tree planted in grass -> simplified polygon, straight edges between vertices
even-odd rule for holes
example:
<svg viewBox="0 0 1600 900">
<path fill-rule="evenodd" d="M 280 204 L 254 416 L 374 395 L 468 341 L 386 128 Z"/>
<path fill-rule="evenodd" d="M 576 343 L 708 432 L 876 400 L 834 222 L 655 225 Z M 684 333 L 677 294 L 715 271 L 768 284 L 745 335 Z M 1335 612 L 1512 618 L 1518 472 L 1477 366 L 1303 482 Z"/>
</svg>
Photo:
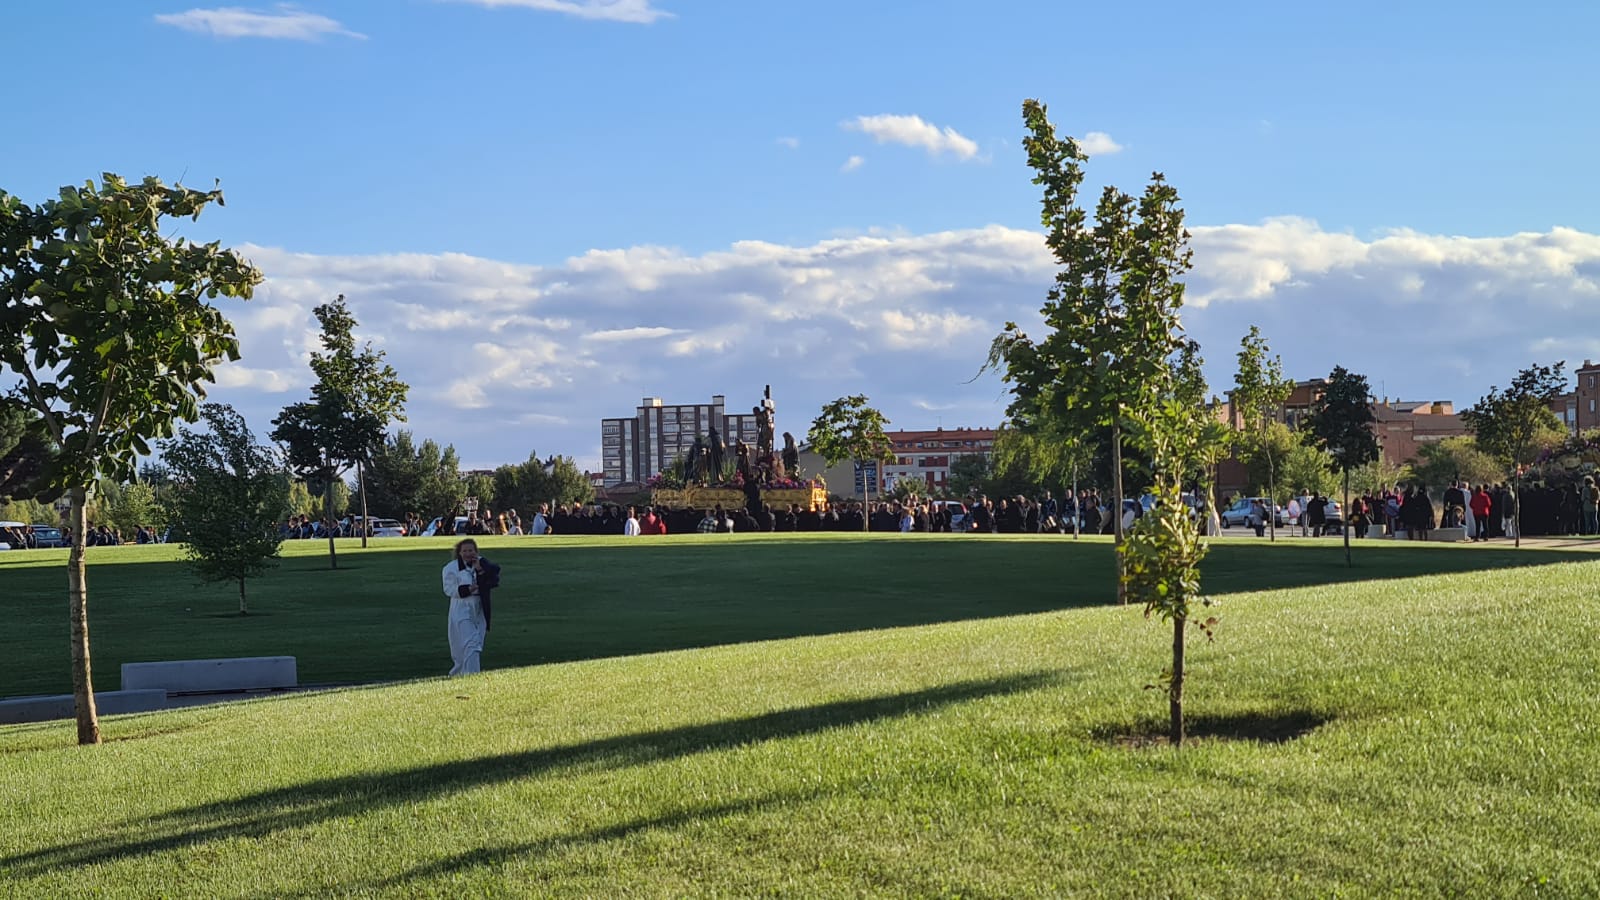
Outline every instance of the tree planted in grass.
<svg viewBox="0 0 1600 900">
<path fill-rule="evenodd" d="M 870 502 L 873 478 L 868 478 L 864 462 L 888 463 L 896 457 L 883 427 L 890 423 L 878 410 L 868 405 L 868 398 L 862 394 L 840 398 L 825 405 L 810 427 L 806 439 L 830 467 L 846 459 L 853 461 L 862 478 L 865 504 Z M 863 516 L 863 531 L 870 530 L 870 513 Z"/>
<path fill-rule="evenodd" d="M 227 404 L 204 404 L 199 412 L 209 427 L 208 434 L 182 428 L 177 438 L 161 444 L 161 453 L 175 480 L 171 507 L 185 535 L 186 558 L 193 572 L 204 582 L 232 582 L 237 583 L 240 615 L 249 615 L 246 582 L 275 565 L 283 541 L 278 526 L 289 510 L 288 474 L 275 452 L 256 443 L 243 417 Z"/>
<path fill-rule="evenodd" d="M 333 486 L 351 467 L 360 467 L 385 440 L 385 430 L 391 421 L 405 421 L 404 407 L 409 387 L 384 360 L 386 353 L 374 350 L 369 341 L 358 351 L 354 331 L 358 324 L 341 293 L 333 302 L 317 306 L 313 312 L 322 327 L 321 342 L 325 352 L 312 354 L 310 365 L 317 379 L 312 389 L 312 400 L 286 406 L 273 422 L 272 439 L 285 446 L 290 465 L 300 477 L 313 481 L 325 494 L 324 510 L 333 509 Z M 338 568 L 332 527 L 328 531 L 330 568 Z M 367 522 L 364 490 L 362 494 L 362 522 Z M 364 547 L 366 530 L 360 530 Z"/>
<path fill-rule="evenodd" d="M 1473 432 L 1478 446 L 1501 461 L 1510 472 L 1515 488 L 1512 504 L 1515 546 L 1520 547 L 1521 523 L 1520 517 L 1521 471 L 1532 462 L 1536 451 L 1564 439 L 1566 432 L 1550 407 L 1551 402 L 1567 391 L 1563 360 L 1551 366 L 1535 365 L 1520 371 L 1504 392 L 1495 386 L 1473 406 L 1463 411 L 1461 418 Z"/>
<path fill-rule="evenodd" d="M 1373 431 L 1374 416 L 1366 376 L 1348 372 L 1342 367 L 1334 367 L 1323 392 L 1316 400 L 1304 425 L 1306 440 L 1330 455 L 1335 470 L 1343 474 L 1345 521 L 1342 528 L 1347 566 L 1353 565 L 1350 553 L 1349 517 L 1350 472 L 1379 457 L 1379 447 Z"/>
<path fill-rule="evenodd" d="M 1281 357 L 1269 354 L 1271 349 L 1257 326 L 1253 325 L 1242 341 L 1231 399 L 1240 417 L 1245 443 L 1265 462 L 1267 494 L 1272 504 L 1277 504 L 1275 456 L 1272 444 L 1267 438 L 1267 427 L 1294 389 L 1294 380 L 1283 378 Z M 1268 509 L 1269 540 L 1275 540 L 1276 511 Z"/>
<path fill-rule="evenodd" d="M 74 536 L 68 564 L 73 683 L 79 743 L 100 743 L 100 733 L 93 695 L 85 565 L 84 510 L 91 489 L 102 477 L 125 483 L 134 477 L 138 458 L 151 452 L 150 440 L 171 436 L 175 421 L 193 421 L 215 364 L 239 357 L 233 326 L 208 301 L 219 296 L 248 299 L 263 275 L 245 259 L 217 243 L 199 244 L 168 235 L 170 219 L 195 218 L 211 203 L 223 204 L 220 190 L 201 192 L 148 177 L 135 186 L 108 172 L 100 181 L 61 189 L 58 198 L 33 207 L 0 191 L 0 361 L 20 380 L 15 399 L 41 418 L 57 455 L 40 477 L 43 485 L 64 491 L 70 501 L 69 524 Z"/>
<path fill-rule="evenodd" d="M 1177 191 L 1155 172 L 1139 199 L 1110 186 L 1104 187 L 1092 224 L 1077 199 L 1088 157 L 1071 136 L 1057 136 L 1044 104 L 1030 98 L 1022 106 L 1028 134 L 1023 141 L 1036 185 L 1042 186 L 1041 221 L 1046 231 L 1046 244 L 1060 267 L 1041 311 L 1048 334 L 1036 342 L 1011 321 L 994 340 L 986 367 L 1002 369 L 1014 398 L 1007 411 L 1013 423 L 1056 423 L 1056 431 L 1081 434 L 1098 425 L 1111 428 L 1114 541 L 1122 544 L 1123 440 L 1128 433 L 1141 433 L 1169 392 L 1170 360 L 1184 345 L 1179 315 L 1185 285 L 1179 280 L 1192 264 Z"/>
<path fill-rule="evenodd" d="M 1196 520 L 1182 500 L 1182 477 L 1186 469 L 1211 455 L 1208 442 L 1216 439 L 1205 419 L 1216 425 L 1215 416 L 1178 394 L 1166 400 L 1151 415 L 1141 421 L 1139 439 L 1155 461 L 1154 506 L 1134 523 L 1126 541 L 1117 549 L 1122 563 L 1119 576 L 1130 602 L 1143 604 L 1146 617 L 1155 616 L 1172 624 L 1171 663 L 1160 679 L 1169 699 L 1169 736 L 1173 745 L 1181 746 L 1185 738 L 1183 699 L 1186 673 L 1185 656 L 1187 627 L 1202 609 L 1216 602 L 1201 593 L 1199 565 L 1207 550 Z M 1213 616 L 1194 623 L 1209 637 L 1217 621 Z"/>
</svg>

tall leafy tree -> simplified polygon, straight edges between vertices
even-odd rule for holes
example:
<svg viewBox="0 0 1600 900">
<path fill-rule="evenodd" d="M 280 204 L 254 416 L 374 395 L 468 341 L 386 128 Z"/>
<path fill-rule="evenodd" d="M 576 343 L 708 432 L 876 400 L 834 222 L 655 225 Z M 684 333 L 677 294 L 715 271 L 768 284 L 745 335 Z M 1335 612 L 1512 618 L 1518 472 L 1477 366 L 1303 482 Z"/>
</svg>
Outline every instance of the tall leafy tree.
<svg viewBox="0 0 1600 900">
<path fill-rule="evenodd" d="M 1304 426 L 1306 440 L 1328 454 L 1335 470 L 1343 475 L 1344 510 L 1349 511 L 1350 479 L 1353 471 L 1379 457 L 1379 447 L 1373 428 L 1375 417 L 1371 404 L 1370 390 L 1365 376 L 1349 372 L 1342 367 L 1334 367 L 1323 392 L 1314 402 Z M 1347 566 L 1353 565 L 1350 553 L 1350 529 L 1347 521 L 1343 530 Z"/>
<path fill-rule="evenodd" d="M 1267 493 L 1273 502 L 1277 503 L 1275 455 L 1272 443 L 1266 439 L 1267 428 L 1294 388 L 1293 380 L 1283 378 L 1281 358 L 1270 354 L 1269 344 L 1256 325 L 1252 325 L 1242 341 L 1231 399 L 1240 419 L 1246 444 L 1265 464 Z M 1276 515 L 1268 514 L 1269 539 L 1274 540 Z"/>
<path fill-rule="evenodd" d="M 402 429 L 396 434 L 387 438 L 371 454 L 364 474 L 369 506 L 380 516 L 400 518 L 410 512 L 422 513 L 427 510 L 421 501 L 423 489 L 437 464 L 438 452 L 434 446 L 432 466 L 416 446 L 411 431 Z"/>
<path fill-rule="evenodd" d="M 1521 472 L 1541 447 L 1559 441 L 1566 433 L 1549 405 L 1566 391 L 1567 383 L 1563 360 L 1549 366 L 1534 365 L 1520 371 L 1504 392 L 1495 386 L 1473 406 L 1463 411 L 1462 419 L 1473 432 L 1478 446 L 1501 461 L 1511 473 L 1516 488 L 1512 506 L 1515 525 L 1515 545 L 1520 547 Z"/>
<path fill-rule="evenodd" d="M 197 217 L 208 205 L 223 203 L 220 190 L 199 191 L 149 178 L 136 185 L 108 172 L 99 181 L 62 189 L 56 199 L 32 206 L 0 191 L 0 361 L 21 381 L 14 398 L 40 417 L 57 456 L 41 479 L 70 498 L 69 526 L 75 536 L 68 563 L 73 683 L 79 743 L 99 743 L 100 735 L 93 694 L 83 531 L 89 489 L 103 477 L 122 483 L 133 478 L 138 458 L 151 452 L 151 440 L 170 436 L 176 420 L 193 421 L 215 364 L 239 356 L 232 324 L 208 301 L 218 297 L 249 298 L 262 274 L 240 255 L 215 243 L 198 244 L 172 234 L 172 220 Z"/>
<path fill-rule="evenodd" d="M 1041 311 L 1047 334 L 1037 341 L 1009 322 L 992 344 L 988 366 L 1001 369 L 1014 394 L 1007 415 L 1013 423 L 1055 421 L 1062 432 L 1085 433 L 1098 424 L 1111 429 L 1113 510 L 1120 511 L 1123 494 L 1122 452 L 1125 435 L 1148 433 L 1147 425 L 1171 391 L 1172 360 L 1184 343 L 1179 315 L 1184 289 L 1181 278 L 1192 262 L 1177 191 L 1157 172 L 1138 199 L 1110 185 L 1103 189 L 1092 223 L 1077 199 L 1087 157 L 1072 137 L 1057 135 L 1043 103 L 1029 99 L 1022 108 L 1028 134 L 1023 141 L 1036 185 L 1042 186 L 1041 217 L 1048 247 L 1060 267 Z M 1115 542 L 1122 543 L 1121 515 L 1113 514 Z"/>
<path fill-rule="evenodd" d="M 203 582 L 234 582 L 238 588 L 239 615 L 248 615 L 247 581 L 275 565 L 283 539 L 277 526 L 289 508 L 289 490 L 282 463 L 273 450 L 257 444 L 243 417 L 226 404 L 203 404 L 200 410 L 209 432 L 181 429 L 175 439 L 161 443 L 162 456 L 174 479 L 173 509 L 185 535 L 186 556 L 191 569 Z"/>
<path fill-rule="evenodd" d="M 810 427 L 806 439 L 830 467 L 846 459 L 852 460 L 861 472 L 865 462 L 885 463 L 894 460 L 892 445 L 885 432 L 884 426 L 891 423 L 877 409 L 869 406 L 867 396 L 858 394 L 839 398 L 825 405 Z M 864 501 L 870 502 L 872 491 L 871 479 L 863 477 Z M 864 515 L 863 530 L 869 530 L 870 515 Z"/>
<path fill-rule="evenodd" d="M 285 446 L 290 464 L 297 474 L 320 487 L 325 493 L 324 509 L 333 508 L 332 486 L 352 467 L 360 469 L 383 442 L 386 428 L 393 421 L 405 421 L 404 407 L 409 387 L 384 360 L 386 353 L 374 349 L 369 341 L 359 347 L 354 333 L 358 323 L 341 294 L 333 302 L 317 306 L 313 312 L 322 327 L 321 341 L 324 352 L 312 354 L 310 365 L 316 378 L 311 401 L 289 405 L 275 418 L 272 439 Z M 329 566 L 337 569 L 337 554 L 331 529 L 329 535 Z M 363 503 L 362 516 L 368 515 Z"/>
</svg>

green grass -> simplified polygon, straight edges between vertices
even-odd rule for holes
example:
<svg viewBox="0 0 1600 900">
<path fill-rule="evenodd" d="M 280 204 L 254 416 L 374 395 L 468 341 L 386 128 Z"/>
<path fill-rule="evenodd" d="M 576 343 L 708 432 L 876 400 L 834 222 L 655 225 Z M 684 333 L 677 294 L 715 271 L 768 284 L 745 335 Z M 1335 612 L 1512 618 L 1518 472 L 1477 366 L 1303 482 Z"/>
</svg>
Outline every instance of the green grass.
<svg viewBox="0 0 1600 900">
<path fill-rule="evenodd" d="M 623 538 L 485 538 L 485 551 L 507 569 L 484 659 L 485 667 L 512 667 L 791 637 L 1070 609 L 1114 603 L 1112 545 L 1103 539 L 811 534 L 794 536 L 690 535 L 629 541 Z M 388 539 L 361 551 L 358 541 L 341 542 L 339 570 L 328 569 L 325 542 L 292 541 L 279 568 L 249 584 L 253 616 L 239 618 L 234 587 L 198 584 L 180 562 L 175 545 L 91 549 L 88 569 L 90 622 L 97 689 L 116 689 L 124 662 L 264 655 L 294 655 L 303 684 L 348 684 L 432 676 L 450 669 L 439 570 L 450 557 L 451 539 Z M 1284 542 L 1265 548 L 1247 539 L 1217 541 L 1204 565 L 1206 590 L 1216 593 L 1317 584 L 1330 586 L 1353 581 L 1589 559 L 1584 553 L 1521 553 L 1505 548 L 1357 544 L 1357 568 L 1347 568 L 1336 540 Z M 0 615 L 5 616 L 7 652 L 0 654 L 0 697 L 71 691 L 64 550 L 0 553 Z"/>
<path fill-rule="evenodd" d="M 498 627 L 489 637 L 489 662 L 520 652 L 575 662 L 106 720 L 106 746 L 73 748 L 70 723 L 0 729 L 0 894 L 15 896 L 672 896 L 1285 896 L 1600 894 L 1600 646 L 1589 614 L 1600 563 L 1591 556 L 1442 547 L 1371 547 L 1351 572 L 1334 546 L 1219 544 L 1207 582 L 1226 596 L 1216 642 L 1192 641 L 1190 708 L 1198 738 L 1180 752 L 1143 739 L 1160 728 L 1164 699 L 1139 688 L 1165 665 L 1168 629 L 1105 601 L 1106 547 L 1025 540 L 751 540 L 712 544 L 687 537 L 652 545 L 573 540 L 490 553 L 539 582 L 502 614 L 539 616 L 523 644 Z M 261 618 L 121 614 L 188 649 L 240 625 L 318 644 L 296 620 L 343 608 L 345 656 L 383 657 L 412 641 L 404 609 L 420 607 L 416 654 L 443 655 L 443 602 L 427 573 L 443 563 L 439 553 L 369 552 L 342 582 L 364 589 L 261 596 Z M 143 573 L 172 573 L 137 550 L 91 572 L 104 595 L 135 590 Z M 7 561 L 0 575 L 8 617 L 20 606 L 10 588 L 35 572 Z M 318 582 L 315 560 L 287 560 L 283 582 Z M 186 581 L 142 595 L 146 604 L 176 604 Z M 627 657 L 611 653 L 715 643 L 723 645 Z M 115 617 L 119 600 L 102 596 L 100 622 Z"/>
</svg>

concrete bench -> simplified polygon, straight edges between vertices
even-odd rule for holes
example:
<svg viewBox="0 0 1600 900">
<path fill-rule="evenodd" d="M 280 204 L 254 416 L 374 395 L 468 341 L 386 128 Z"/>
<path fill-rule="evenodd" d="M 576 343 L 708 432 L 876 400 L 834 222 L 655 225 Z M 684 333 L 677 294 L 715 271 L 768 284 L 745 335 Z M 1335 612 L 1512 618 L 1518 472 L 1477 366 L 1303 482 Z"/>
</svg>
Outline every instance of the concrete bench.
<svg viewBox="0 0 1600 900">
<path fill-rule="evenodd" d="M 75 717 L 74 696 L 70 694 L 23 697 L 0 700 L 0 725 L 41 722 Z M 95 697 L 97 713 L 103 715 L 143 712 L 165 709 L 167 705 L 167 691 L 159 689 L 142 689 L 96 692 Z"/>
<path fill-rule="evenodd" d="M 298 686 L 296 658 L 291 656 L 277 656 L 155 662 L 124 663 L 121 668 L 123 690 L 159 689 L 174 694 L 261 690 L 292 688 Z"/>
<path fill-rule="evenodd" d="M 1462 525 L 1444 528 L 1435 528 L 1428 533 L 1430 541 L 1441 542 L 1455 542 L 1467 540 L 1466 528 Z"/>
</svg>

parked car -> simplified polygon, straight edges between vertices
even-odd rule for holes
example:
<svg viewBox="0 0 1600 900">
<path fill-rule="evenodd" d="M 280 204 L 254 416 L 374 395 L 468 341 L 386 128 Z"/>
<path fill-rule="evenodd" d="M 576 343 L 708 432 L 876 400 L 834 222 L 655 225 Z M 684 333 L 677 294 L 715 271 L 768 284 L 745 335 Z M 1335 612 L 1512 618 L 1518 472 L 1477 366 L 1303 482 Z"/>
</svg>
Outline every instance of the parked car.
<svg viewBox="0 0 1600 900">
<path fill-rule="evenodd" d="M 401 522 L 392 519 L 374 518 L 371 522 L 372 537 L 402 537 L 406 535 L 406 528 Z"/>
<path fill-rule="evenodd" d="M 435 536 L 438 532 L 439 528 L 442 523 L 442 517 L 434 517 L 420 534 L 423 536 Z M 454 533 L 458 534 L 462 534 L 466 525 L 469 520 L 468 516 L 454 516 Z"/>
<path fill-rule="evenodd" d="M 1287 518 L 1283 508 L 1264 497 L 1239 498 L 1220 514 L 1221 526 L 1226 529 L 1236 525 L 1247 526 L 1254 502 L 1259 502 L 1263 509 L 1273 509 L 1276 527 L 1282 528 L 1287 526 Z"/>
<path fill-rule="evenodd" d="M 26 527 L 23 522 L 0 521 L 0 550 L 26 549 L 25 545 L 14 548 L 6 538 L 10 533 L 21 534 L 21 530 Z"/>
<path fill-rule="evenodd" d="M 67 546 L 64 534 L 58 527 L 42 524 L 34 524 L 33 531 L 36 548 L 59 548 Z"/>
<path fill-rule="evenodd" d="M 961 501 L 947 500 L 933 502 L 944 507 L 949 514 L 952 533 L 960 533 L 967 530 L 967 523 L 968 512 L 966 507 Z"/>
</svg>

